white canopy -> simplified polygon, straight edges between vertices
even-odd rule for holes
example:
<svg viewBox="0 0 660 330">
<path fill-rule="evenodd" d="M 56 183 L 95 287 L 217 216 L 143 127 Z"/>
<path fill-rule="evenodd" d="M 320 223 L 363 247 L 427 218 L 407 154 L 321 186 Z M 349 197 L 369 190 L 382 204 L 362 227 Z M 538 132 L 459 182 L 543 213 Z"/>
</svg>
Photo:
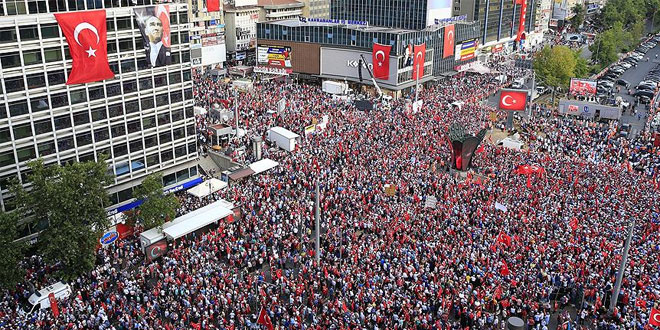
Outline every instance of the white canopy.
<svg viewBox="0 0 660 330">
<path fill-rule="evenodd" d="M 163 229 L 163 233 L 171 240 L 174 240 L 193 232 L 226 217 L 231 214 L 233 214 L 233 211 L 223 206 L 227 202 L 223 201 L 218 201 L 211 204 L 184 215 L 174 220 L 175 224 Z M 183 221 L 179 220 L 184 217 Z"/>
<path fill-rule="evenodd" d="M 264 172 L 273 168 L 279 166 L 279 163 L 273 160 L 269 159 L 263 159 L 261 160 L 256 162 L 249 165 L 248 167 L 254 171 L 255 173 L 253 174 L 258 174 Z"/>
<path fill-rule="evenodd" d="M 186 191 L 190 194 L 199 198 L 205 197 L 213 193 L 226 188 L 228 183 L 222 181 L 215 178 L 211 178 L 210 180 L 207 180 L 196 186 Z"/>
</svg>

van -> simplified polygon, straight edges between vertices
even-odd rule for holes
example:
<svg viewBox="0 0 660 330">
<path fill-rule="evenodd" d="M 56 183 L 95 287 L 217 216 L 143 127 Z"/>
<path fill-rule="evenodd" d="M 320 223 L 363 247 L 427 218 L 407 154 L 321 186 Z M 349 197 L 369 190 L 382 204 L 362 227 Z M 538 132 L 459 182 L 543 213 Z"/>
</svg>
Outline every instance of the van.
<svg viewBox="0 0 660 330">
<path fill-rule="evenodd" d="M 523 78 L 517 78 L 519 79 L 515 79 L 512 84 L 512 88 L 514 88 L 518 89 L 523 87 L 525 82 L 525 79 Z"/>
<path fill-rule="evenodd" d="M 46 309 L 50 307 L 49 295 L 53 292 L 55 299 L 61 300 L 66 298 L 70 296 L 72 292 L 71 287 L 67 284 L 60 282 L 58 282 L 36 292 L 29 297 L 28 301 L 32 306 L 30 313 L 37 308 L 40 309 Z"/>
</svg>

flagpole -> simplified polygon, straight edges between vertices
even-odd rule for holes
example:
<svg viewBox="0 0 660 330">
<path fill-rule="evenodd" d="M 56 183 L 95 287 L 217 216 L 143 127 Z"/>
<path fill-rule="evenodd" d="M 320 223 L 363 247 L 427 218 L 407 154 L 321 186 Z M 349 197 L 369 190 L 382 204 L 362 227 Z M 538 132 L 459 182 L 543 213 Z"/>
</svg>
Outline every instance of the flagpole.
<svg viewBox="0 0 660 330">
<path fill-rule="evenodd" d="M 415 103 L 413 106 L 413 112 L 415 112 L 415 106 L 417 106 L 418 108 L 417 101 L 418 103 L 419 85 L 419 61 L 417 61 L 416 70 L 416 83 L 415 92 L 416 90 L 415 99 Z"/>
<path fill-rule="evenodd" d="M 320 261 L 320 225 L 319 198 L 319 184 L 317 179 L 315 190 L 315 237 L 315 254 L 317 265 L 319 265 Z"/>
<path fill-rule="evenodd" d="M 610 304 L 608 314 L 613 315 L 614 310 L 616 306 L 618 300 L 618 296 L 620 292 L 622 279 L 624 274 L 625 268 L 627 261 L 631 241 L 633 234 L 636 218 L 634 218 L 630 226 L 624 248 L 620 266 L 617 275 L 615 285 Z"/>
</svg>

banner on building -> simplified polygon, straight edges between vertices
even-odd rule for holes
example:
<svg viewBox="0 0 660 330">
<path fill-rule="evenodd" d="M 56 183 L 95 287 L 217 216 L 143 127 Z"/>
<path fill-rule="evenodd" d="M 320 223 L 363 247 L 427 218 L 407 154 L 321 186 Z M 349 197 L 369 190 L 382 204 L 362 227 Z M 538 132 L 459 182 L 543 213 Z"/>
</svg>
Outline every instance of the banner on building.
<svg viewBox="0 0 660 330">
<path fill-rule="evenodd" d="M 520 13 L 519 25 L 516 38 L 515 41 L 518 41 L 526 39 L 525 38 L 524 32 L 525 28 L 526 17 L 527 5 L 527 1 L 525 0 L 517 0 L 517 4 L 518 2 L 521 6 Z"/>
<path fill-rule="evenodd" d="M 170 32 L 169 9 L 169 5 L 159 5 L 133 9 L 136 23 L 140 31 L 143 38 L 143 42 L 147 61 L 151 67 L 157 67 L 171 64 L 171 45 Z"/>
<path fill-rule="evenodd" d="M 257 49 L 257 60 L 258 64 L 263 64 L 276 67 L 291 68 L 292 66 L 291 59 L 292 51 L 291 47 L 285 46 L 258 46 Z"/>
<path fill-rule="evenodd" d="M 163 239 L 163 240 L 154 243 L 146 248 L 145 253 L 147 261 L 148 262 L 150 262 L 166 254 L 168 249 L 167 245 L 167 241 Z"/>
<path fill-rule="evenodd" d="M 472 39 L 462 43 L 457 47 L 457 51 L 455 55 L 455 60 L 459 61 L 464 61 L 472 59 L 475 57 L 475 53 L 478 46 L 477 39 Z"/>
<path fill-rule="evenodd" d="M 71 57 L 73 61 L 71 71 L 66 82 L 67 85 L 93 82 L 107 79 L 111 79 L 115 76 L 108 64 L 107 51 L 107 41 L 106 14 L 105 10 L 98 10 L 94 11 L 84 11 L 61 14 L 55 14 L 55 17 L 67 41 Z"/>
<path fill-rule="evenodd" d="M 597 81 L 588 79 L 571 78 L 570 86 L 569 89 L 569 93 L 575 95 L 595 95 L 597 91 Z"/>
<path fill-rule="evenodd" d="M 453 24 L 445 26 L 444 31 L 443 54 L 443 58 L 447 58 L 453 55 L 454 55 L 455 39 L 455 26 L 456 25 Z"/>
<path fill-rule="evenodd" d="M 424 42 L 423 44 L 414 46 L 414 52 L 413 69 L 413 73 L 412 80 L 418 79 L 424 76 L 424 68 L 426 49 L 426 45 Z"/>
<path fill-rule="evenodd" d="M 374 42 L 372 52 L 372 58 L 373 68 L 373 72 L 374 78 L 383 80 L 387 80 L 389 77 L 389 61 L 391 46 L 389 45 L 382 45 Z"/>
</svg>

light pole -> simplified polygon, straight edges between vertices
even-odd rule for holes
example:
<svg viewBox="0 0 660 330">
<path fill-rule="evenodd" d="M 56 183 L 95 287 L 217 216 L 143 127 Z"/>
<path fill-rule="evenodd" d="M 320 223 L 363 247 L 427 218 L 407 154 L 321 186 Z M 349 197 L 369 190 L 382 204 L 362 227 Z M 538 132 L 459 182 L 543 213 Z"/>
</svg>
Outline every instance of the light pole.
<svg viewBox="0 0 660 330">
<path fill-rule="evenodd" d="M 320 262 L 320 226 L 319 195 L 319 184 L 317 179 L 315 190 L 315 244 L 315 254 L 317 265 L 318 266 Z"/>
<path fill-rule="evenodd" d="M 617 274 L 614 291 L 613 292 L 608 313 L 609 315 L 613 315 L 614 310 L 616 306 L 618 300 L 618 296 L 620 292 L 622 279 L 624 274 L 625 268 L 627 261 L 631 241 L 633 234 L 636 219 L 633 219 L 632 223 L 631 223 L 625 243 L 621 261 L 619 269 Z"/>
</svg>

